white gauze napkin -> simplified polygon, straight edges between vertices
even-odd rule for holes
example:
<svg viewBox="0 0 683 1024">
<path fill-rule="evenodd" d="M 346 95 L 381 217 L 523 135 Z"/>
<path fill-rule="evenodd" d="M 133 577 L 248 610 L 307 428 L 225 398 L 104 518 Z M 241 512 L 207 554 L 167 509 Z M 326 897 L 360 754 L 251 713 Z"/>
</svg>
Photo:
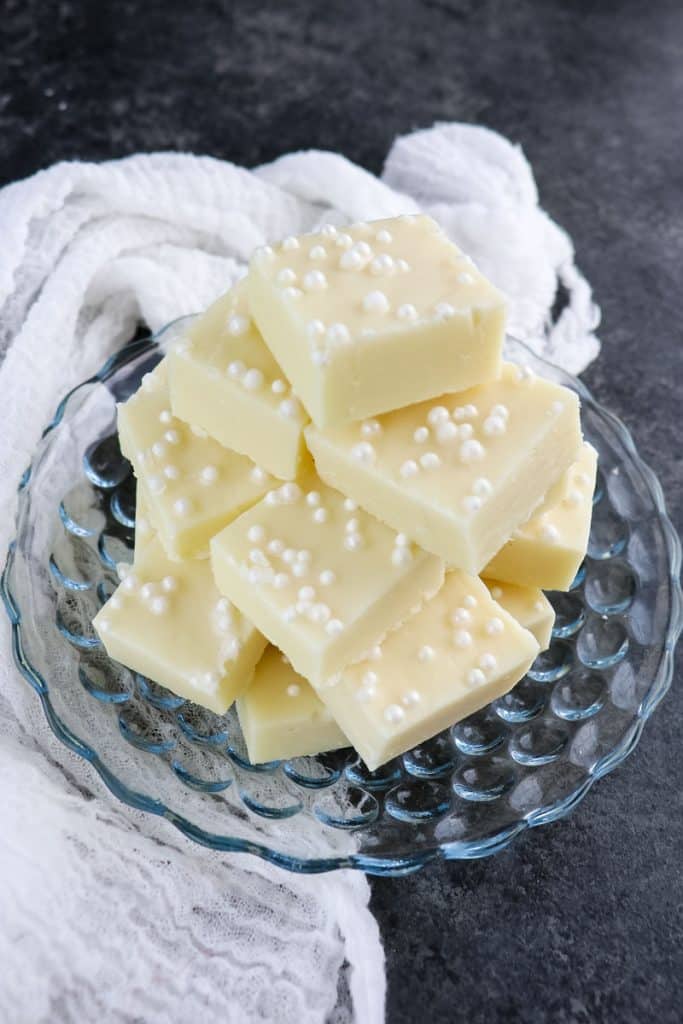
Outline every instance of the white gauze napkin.
<svg viewBox="0 0 683 1024">
<path fill-rule="evenodd" d="M 380 180 L 337 154 L 313 151 L 289 155 L 252 172 L 208 157 L 166 153 L 136 156 L 99 165 L 74 162 L 58 165 L 0 191 L 0 353 L 5 352 L 0 378 L 4 415 L 0 461 L 0 551 L 4 553 L 13 531 L 16 484 L 60 396 L 99 367 L 142 321 L 155 331 L 170 320 L 202 309 L 239 277 L 253 247 L 291 233 L 311 230 L 326 220 L 336 224 L 421 210 L 431 213 L 511 300 L 511 329 L 552 360 L 577 373 L 598 353 L 597 315 L 588 284 L 576 269 L 570 239 L 540 208 L 532 172 L 520 149 L 486 128 L 446 123 L 399 138 L 393 145 Z M 34 1024 L 90 1020 L 160 1024 L 180 1019 L 229 1022 L 376 1024 L 383 1019 L 385 983 L 381 939 L 368 907 L 369 888 L 363 875 L 349 871 L 310 877 L 292 876 L 250 857 L 218 855 L 194 845 L 165 824 L 118 804 L 88 767 L 51 737 L 36 698 L 13 667 L 7 623 L 0 628 L 0 999 L 0 1018 Z M 559 285 L 565 301 L 559 318 L 550 318 Z"/>
</svg>

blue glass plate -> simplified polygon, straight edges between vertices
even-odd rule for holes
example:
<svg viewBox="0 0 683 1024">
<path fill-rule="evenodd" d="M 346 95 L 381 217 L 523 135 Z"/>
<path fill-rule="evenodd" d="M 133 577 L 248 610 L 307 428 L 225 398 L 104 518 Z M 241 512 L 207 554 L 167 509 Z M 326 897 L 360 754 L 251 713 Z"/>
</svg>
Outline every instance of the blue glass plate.
<svg viewBox="0 0 683 1024">
<path fill-rule="evenodd" d="M 522 831 L 566 816 L 599 778 L 614 768 L 635 748 L 644 724 L 671 684 L 673 649 L 681 629 L 680 545 L 667 517 L 660 485 L 638 455 L 626 428 L 593 400 L 582 384 L 536 357 L 519 342 L 508 340 L 508 356 L 577 391 L 582 399 L 584 432 L 600 453 L 600 467 L 588 556 L 569 593 L 550 595 L 558 614 L 551 646 L 509 695 L 371 774 L 352 750 L 252 767 L 233 710 L 218 718 L 109 660 L 92 630 L 91 619 L 116 584 L 115 564 L 131 558 L 135 509 L 135 485 L 115 437 L 115 403 L 129 396 L 184 324 L 179 321 L 154 338 L 131 343 L 61 402 L 20 485 L 17 535 L 8 553 L 1 590 L 11 624 L 16 665 L 34 690 L 57 737 L 92 764 L 115 795 L 132 806 L 164 817 L 189 837 L 214 849 L 250 852 L 292 870 L 309 873 L 347 866 L 382 875 L 414 871 L 435 858 L 474 858 L 498 852 Z"/>
</svg>

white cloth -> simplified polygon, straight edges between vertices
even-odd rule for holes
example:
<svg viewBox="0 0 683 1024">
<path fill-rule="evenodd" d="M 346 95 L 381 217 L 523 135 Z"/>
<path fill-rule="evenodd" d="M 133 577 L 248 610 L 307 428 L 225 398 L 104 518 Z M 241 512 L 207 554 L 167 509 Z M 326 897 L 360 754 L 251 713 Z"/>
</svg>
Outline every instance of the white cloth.
<svg viewBox="0 0 683 1024">
<path fill-rule="evenodd" d="M 574 265 L 570 239 L 540 210 L 533 175 L 520 149 L 485 128 L 446 123 L 396 140 L 380 180 L 334 153 L 295 153 L 251 172 L 208 157 L 163 153 L 100 164 L 63 163 L 0 191 L 0 350 L 7 349 L 0 375 L 4 412 L 0 468 L 0 552 L 12 536 L 16 484 L 60 395 L 96 369 L 142 320 L 152 329 L 206 306 L 238 276 L 252 248 L 272 238 L 311 229 L 324 220 L 340 223 L 423 209 L 433 214 L 511 300 L 511 329 L 553 360 L 579 372 L 600 348 L 593 332 L 599 318 L 587 284 Z M 86 765 L 58 744 L 44 724 L 38 701 L 13 668 L 7 624 L 0 628 L 0 964 L 0 1017 L 18 1024 L 99 1019 L 118 1022 L 233 1021 L 322 1022 L 375 1024 L 383 1019 L 385 981 L 380 936 L 367 906 L 369 889 L 362 875 L 348 871 L 310 878 L 291 876 L 247 856 L 220 856 L 191 844 L 166 824 L 118 805 Z M 556 324 L 549 315 L 559 283 L 566 289 L 566 303 Z"/>
</svg>

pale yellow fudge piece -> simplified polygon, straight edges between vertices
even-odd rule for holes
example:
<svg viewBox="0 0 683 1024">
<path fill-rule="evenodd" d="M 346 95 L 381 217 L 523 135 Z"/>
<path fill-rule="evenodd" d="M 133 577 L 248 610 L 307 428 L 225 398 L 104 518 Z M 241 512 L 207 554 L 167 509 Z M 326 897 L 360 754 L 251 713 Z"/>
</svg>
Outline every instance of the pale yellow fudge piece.
<svg viewBox="0 0 683 1024">
<path fill-rule="evenodd" d="M 301 459 L 307 457 L 302 429 L 309 420 L 300 402 L 293 396 L 289 385 L 251 318 L 246 300 L 246 281 L 241 281 L 211 306 L 192 326 L 185 342 L 181 342 L 169 355 L 169 376 L 171 407 L 176 416 L 205 430 L 220 443 L 246 456 L 279 478 L 293 479 L 301 469 Z"/>
<path fill-rule="evenodd" d="M 295 669 L 316 686 L 355 659 L 403 619 L 426 597 L 436 592 L 443 582 L 443 561 L 417 548 L 325 484 L 312 472 L 298 483 L 289 482 L 269 492 L 264 499 L 223 530 L 211 542 L 212 566 L 219 590 L 233 601 L 290 660 Z"/>
<path fill-rule="evenodd" d="M 170 408 L 165 360 L 151 373 L 146 375 L 139 390 L 118 409 L 119 437 L 122 451 L 132 463 L 151 524 L 158 533 L 168 555 L 186 558 L 206 551 L 210 537 L 262 496 L 273 481 L 268 473 L 243 456 L 227 449 L 206 435 L 200 428 L 192 427 L 173 416 Z"/>
<path fill-rule="evenodd" d="M 127 570 L 119 586 L 94 619 L 93 624 L 109 656 L 183 697 L 221 715 L 247 687 L 253 675 L 254 668 L 266 646 L 266 640 L 251 623 L 217 591 L 208 559 L 170 560 L 156 537 L 150 541 L 136 559 L 134 567 Z"/>
<path fill-rule="evenodd" d="M 250 760 L 255 763 L 305 756 L 348 746 L 348 741 L 327 708 L 307 681 L 294 670 L 286 657 L 275 647 L 269 646 L 257 666 L 252 681 L 247 690 L 237 701 L 237 710 Z"/>
<path fill-rule="evenodd" d="M 548 492 L 542 504 L 530 519 L 515 530 L 511 538 L 487 565 L 484 571 L 486 576 L 547 589 L 568 590 L 587 551 L 592 511 L 592 502 L 597 470 L 597 451 L 589 444 L 584 442 L 578 458 Z"/>
<path fill-rule="evenodd" d="M 493 598 L 526 629 L 534 635 L 542 651 L 546 649 L 550 643 L 555 617 L 555 612 L 550 602 L 539 588 L 527 586 L 518 586 L 512 583 L 484 578 L 483 580 Z"/>
<path fill-rule="evenodd" d="M 504 298 L 428 216 L 411 215 L 338 229 L 328 225 L 320 233 L 288 238 L 278 245 L 257 250 L 251 261 L 248 282 L 250 308 L 265 340 L 314 422 L 322 427 L 374 415 L 447 392 L 456 392 L 498 375 L 506 316 Z"/>
<path fill-rule="evenodd" d="M 383 642 L 372 649 L 364 660 L 349 667 L 318 692 L 346 736 L 372 770 L 506 693 L 527 671 L 540 649 L 536 639 L 493 599 L 480 579 L 456 571 L 447 573 L 445 583 L 435 597 L 401 627 L 389 633 Z"/>
<path fill-rule="evenodd" d="M 506 363 L 500 378 L 458 395 L 410 406 L 364 422 L 322 431 L 311 425 L 305 433 L 318 473 L 328 484 L 349 495 L 364 508 L 423 547 L 445 559 L 449 565 L 477 575 L 511 535 L 514 529 L 529 518 L 552 485 L 575 458 L 581 443 L 578 398 L 573 392 Z"/>
</svg>

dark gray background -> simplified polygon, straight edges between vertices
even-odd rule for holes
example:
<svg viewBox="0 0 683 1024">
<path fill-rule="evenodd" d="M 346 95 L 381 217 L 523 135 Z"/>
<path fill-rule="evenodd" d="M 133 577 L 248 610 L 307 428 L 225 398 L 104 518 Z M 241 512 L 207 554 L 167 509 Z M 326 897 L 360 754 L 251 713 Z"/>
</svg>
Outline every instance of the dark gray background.
<svg viewBox="0 0 683 1024">
<path fill-rule="evenodd" d="M 408 0 L 254 3 L 202 2 L 60 2 L 5 0 L 0 5 L 0 175 L 5 182 L 63 158 L 101 159 L 154 148 L 191 150 L 253 165 L 295 148 L 328 147 L 378 172 L 394 135 L 443 118 L 482 122 L 519 141 L 533 164 L 544 206 L 574 237 L 580 265 L 591 281 L 603 313 L 603 354 L 584 376 L 601 400 L 625 420 L 662 482 L 678 530 L 683 522 L 681 438 L 683 242 L 683 2 L 595 2 Z M 534 832 L 491 861 L 433 866 L 410 879 L 373 881 L 373 904 L 388 952 L 388 1024 L 412 1022 L 680 1022 L 683 1018 L 683 813 L 681 751 L 681 672 L 631 760 L 592 791 L 570 820 Z"/>
</svg>

